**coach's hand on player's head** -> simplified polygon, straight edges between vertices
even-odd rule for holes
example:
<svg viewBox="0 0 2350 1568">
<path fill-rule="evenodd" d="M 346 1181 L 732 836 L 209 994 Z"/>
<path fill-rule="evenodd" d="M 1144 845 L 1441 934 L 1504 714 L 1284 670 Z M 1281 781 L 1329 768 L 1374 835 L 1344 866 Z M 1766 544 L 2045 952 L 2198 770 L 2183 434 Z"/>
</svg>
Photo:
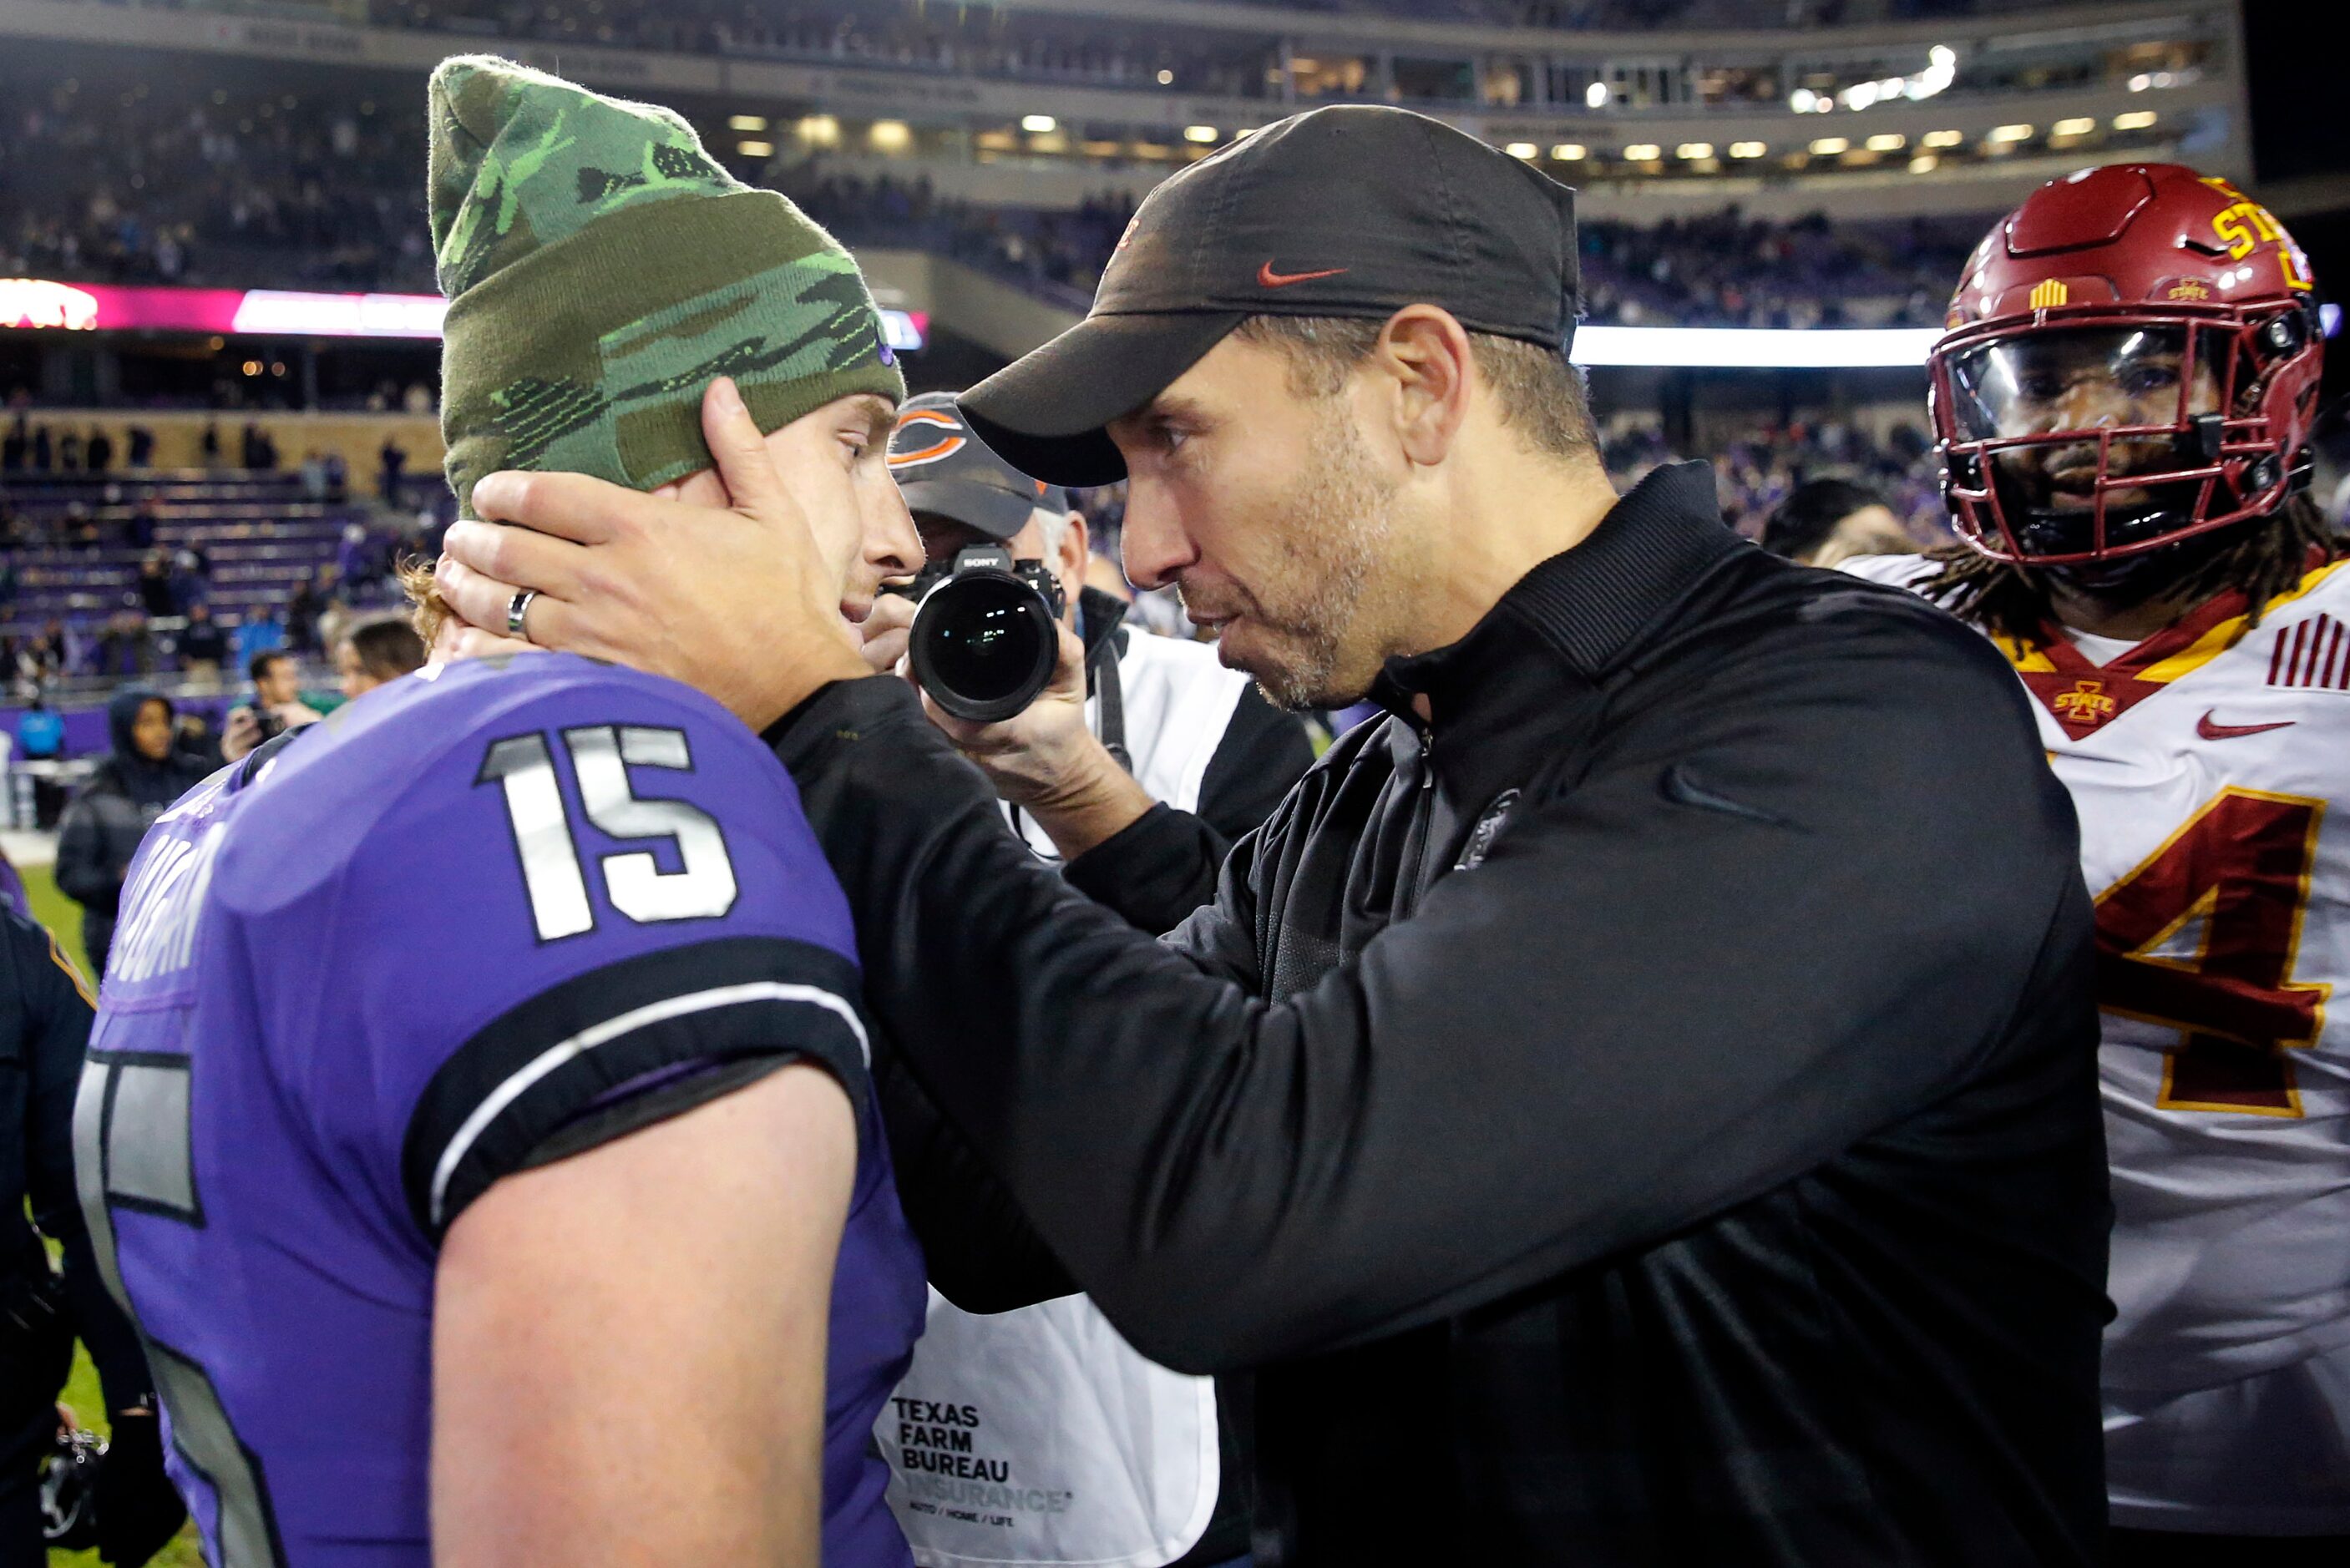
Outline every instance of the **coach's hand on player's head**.
<svg viewBox="0 0 2350 1568">
<path fill-rule="evenodd" d="M 716 698 L 755 729 L 770 723 L 827 682 L 870 672 L 840 611 L 841 573 L 828 563 L 816 533 L 858 532 L 854 495 L 811 495 L 811 505 L 850 510 L 846 518 L 816 517 L 785 488 L 766 442 L 730 379 L 720 378 L 704 393 L 703 432 L 717 462 L 716 484 L 690 482 L 650 495 L 576 473 L 501 472 L 482 478 L 472 495 L 482 522 L 461 521 L 450 528 L 436 575 L 442 597 L 470 626 L 442 648 L 460 655 L 511 650 L 505 616 L 519 588 L 538 590 L 525 612 L 529 644 L 612 660 L 680 680 Z"/>
</svg>

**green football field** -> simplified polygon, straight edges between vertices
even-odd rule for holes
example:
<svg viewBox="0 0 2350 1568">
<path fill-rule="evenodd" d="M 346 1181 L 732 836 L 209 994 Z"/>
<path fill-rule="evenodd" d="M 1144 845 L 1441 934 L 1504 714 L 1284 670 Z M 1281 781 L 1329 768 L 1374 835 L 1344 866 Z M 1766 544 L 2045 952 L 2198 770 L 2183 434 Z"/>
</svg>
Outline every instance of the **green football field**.
<svg viewBox="0 0 2350 1568">
<path fill-rule="evenodd" d="M 57 890 L 48 867 L 20 867 L 35 915 L 52 933 L 84 974 L 88 973 L 80 934 L 79 908 Z M 78 1347 L 73 1372 L 61 1399 L 74 1409 L 82 1425 L 102 1432 L 107 1429 L 106 1411 L 95 1371 L 86 1354 Z M 192 1527 L 151 1561 L 160 1568 L 197 1568 L 203 1562 Z M 84 1552 L 51 1552 L 51 1568 L 103 1568 L 95 1551 Z"/>
</svg>

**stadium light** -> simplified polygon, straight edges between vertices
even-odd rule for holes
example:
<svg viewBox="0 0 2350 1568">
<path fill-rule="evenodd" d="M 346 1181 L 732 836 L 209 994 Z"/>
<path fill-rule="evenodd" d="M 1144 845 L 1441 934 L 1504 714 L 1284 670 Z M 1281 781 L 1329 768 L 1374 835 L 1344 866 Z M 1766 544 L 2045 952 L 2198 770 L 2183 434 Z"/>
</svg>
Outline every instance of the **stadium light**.
<svg viewBox="0 0 2350 1568">
<path fill-rule="evenodd" d="M 1684 142 L 1676 148 L 1676 156 L 1686 161 L 1696 161 L 1712 159 L 1715 148 L 1710 142 Z"/>
<path fill-rule="evenodd" d="M 2077 136 L 2094 131 L 2097 126 L 2095 119 L 2090 117 L 2080 117 L 2058 120 L 2052 127 L 2051 134 L 2057 136 Z"/>
<path fill-rule="evenodd" d="M 2018 142 L 2030 139 L 2035 131 L 2032 125 L 2020 123 L 1996 127 L 1988 133 L 1987 140 L 1995 143 L 2008 143 Z"/>
<path fill-rule="evenodd" d="M 1197 143 L 1210 143 L 1219 139 L 1215 127 L 1204 125 L 1191 125 L 1186 127 L 1183 133 L 1186 140 Z"/>
<path fill-rule="evenodd" d="M 1940 328 L 1793 329 L 1583 326 L 1575 331 L 1570 358 L 1584 367 L 1650 368 L 1835 369 L 1922 367 Z"/>
<path fill-rule="evenodd" d="M 730 118 L 728 123 L 731 130 L 737 132 L 753 133 L 762 133 L 769 129 L 769 121 L 765 117 L 747 114 L 739 114 Z"/>
<path fill-rule="evenodd" d="M 1732 159 L 1754 159 L 1765 156 L 1768 151 L 1768 144 L 1758 140 L 1745 140 L 1730 144 L 1728 151 Z"/>
<path fill-rule="evenodd" d="M 2158 116 L 2155 111 L 2133 111 L 2116 116 L 2112 122 L 2113 129 L 2119 130 L 2132 130 L 2150 128 L 2157 123 Z"/>
<path fill-rule="evenodd" d="M 768 140 L 746 140 L 737 143 L 737 154 L 743 158 L 765 159 L 773 156 L 775 147 Z"/>
<path fill-rule="evenodd" d="M 1963 133 L 1955 130 L 1942 130 L 1926 133 L 1920 140 L 1921 145 L 1927 148 L 1947 148 L 1960 145 L 1964 140 Z"/>
<path fill-rule="evenodd" d="M 878 150 L 889 152 L 901 151 L 910 147 L 912 140 L 910 128 L 902 120 L 885 119 L 875 121 L 869 128 L 868 135 L 871 145 Z"/>
<path fill-rule="evenodd" d="M 1549 155 L 1555 160 L 1562 161 L 1575 161 L 1586 159 L 1588 151 L 1583 144 L 1562 143 L 1552 146 Z"/>
<path fill-rule="evenodd" d="M 1036 134 L 1049 134 L 1057 129 L 1057 121 L 1053 116 L 1042 114 L 1030 114 L 1023 117 L 1020 127 L 1025 131 Z"/>
<path fill-rule="evenodd" d="M 1522 160 L 1532 160 L 1539 155 L 1539 149 L 1536 144 L 1529 141 L 1515 141 L 1506 145 L 1504 151 L 1509 156 Z"/>
<path fill-rule="evenodd" d="M 1939 165 L 1939 157 L 1931 152 L 1922 152 L 1911 158 L 1908 165 L 1908 171 L 1913 173 L 1925 173 L 1933 171 Z"/>
<path fill-rule="evenodd" d="M 1901 151 L 1906 145 L 1906 137 L 1898 133 L 1880 133 L 1867 138 L 1865 145 L 1867 151 L 1882 152 Z"/>
<path fill-rule="evenodd" d="M 1161 68 L 1157 74 L 1156 78 L 1159 85 L 1166 86 L 1172 85 L 1174 78 L 1174 74 L 1170 68 Z"/>
<path fill-rule="evenodd" d="M 2127 85 L 2128 90 L 2132 92 L 2142 92 L 2148 89 L 2152 85 L 2152 76 L 2147 73 L 2140 73 L 2130 77 Z"/>
<path fill-rule="evenodd" d="M 1789 108 L 1796 113 L 1812 113 L 1819 101 L 1819 96 L 1808 88 L 1799 88 L 1792 93 L 1789 99 Z"/>
<path fill-rule="evenodd" d="M 1838 136 L 1817 140 L 1809 144 L 1809 152 L 1818 156 L 1834 156 L 1846 152 L 1850 147 L 1848 140 Z"/>
<path fill-rule="evenodd" d="M 1661 148 L 1657 144 L 1639 143 L 1627 146 L 1623 149 L 1623 156 L 1626 161 L 1638 162 L 1657 161 L 1661 155 Z"/>
<path fill-rule="evenodd" d="M 1609 101 L 1610 90 L 1605 82 L 1594 81 L 1586 88 L 1585 99 L 1587 108 L 1595 109 L 1605 108 Z"/>
</svg>

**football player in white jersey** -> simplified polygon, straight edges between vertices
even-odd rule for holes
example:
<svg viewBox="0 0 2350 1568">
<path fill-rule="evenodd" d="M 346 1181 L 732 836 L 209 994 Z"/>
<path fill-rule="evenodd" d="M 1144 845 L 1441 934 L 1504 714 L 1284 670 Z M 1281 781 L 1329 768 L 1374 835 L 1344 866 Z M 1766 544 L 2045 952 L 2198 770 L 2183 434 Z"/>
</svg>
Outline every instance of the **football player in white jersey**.
<svg viewBox="0 0 2350 1568">
<path fill-rule="evenodd" d="M 2030 691 L 2051 758 L 2081 815 L 2085 874 L 2097 902 L 2103 1082 L 2116 1212 L 2104 1380 L 2115 1564 L 2350 1564 L 2350 559 L 2306 493 L 2321 348 L 2305 257 L 2272 216 L 2228 183 L 2172 164 L 2085 171 L 2043 187 L 1991 231 L 1970 260 L 1931 360 L 1933 412 L 1959 545 L 1929 556 L 1856 560 L 1846 569 L 1926 592 L 1996 639 Z"/>
</svg>

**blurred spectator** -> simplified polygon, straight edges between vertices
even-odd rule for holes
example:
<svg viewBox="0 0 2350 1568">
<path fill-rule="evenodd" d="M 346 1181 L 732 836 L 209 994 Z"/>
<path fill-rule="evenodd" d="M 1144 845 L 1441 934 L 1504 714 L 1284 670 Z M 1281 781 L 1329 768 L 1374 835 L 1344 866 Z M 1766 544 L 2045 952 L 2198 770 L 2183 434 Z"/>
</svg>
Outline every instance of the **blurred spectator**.
<svg viewBox="0 0 2350 1568">
<path fill-rule="evenodd" d="M 30 436 L 26 416 L 19 410 L 10 421 L 5 434 L 0 436 L 0 472 L 16 472 L 24 469 L 29 453 Z"/>
<path fill-rule="evenodd" d="M 103 474 L 110 470 L 114 453 L 113 441 L 103 427 L 93 427 L 85 447 L 85 466 L 91 473 Z"/>
<path fill-rule="evenodd" d="M 1846 480 L 1820 479 L 1799 485 L 1769 516 L 1759 541 L 1764 550 L 1804 564 L 1829 568 L 1852 556 L 1915 554 L 1919 546 L 1878 493 Z"/>
<path fill-rule="evenodd" d="M 151 466 L 155 444 L 155 436 L 151 429 L 133 422 L 127 430 L 127 457 L 129 467 L 141 471 Z"/>
<path fill-rule="evenodd" d="M 63 718 L 49 707 L 44 695 L 36 691 L 19 717 L 16 730 L 16 752 L 21 760 L 56 760 L 61 755 L 64 738 Z"/>
<path fill-rule="evenodd" d="M 137 584 L 141 607 L 150 619 L 177 616 L 179 607 L 173 590 L 168 552 L 151 548 L 140 562 Z"/>
<path fill-rule="evenodd" d="M 385 503 L 396 505 L 400 504 L 400 493 L 403 472 L 408 454 L 393 436 L 388 434 L 379 453 L 380 464 L 378 487 L 380 496 Z"/>
<path fill-rule="evenodd" d="M 16 677 L 19 688 L 36 691 L 64 673 L 69 666 L 67 646 L 67 630 L 62 621 L 53 619 L 39 633 L 18 643 L 16 657 Z"/>
<path fill-rule="evenodd" d="M 254 655 L 247 669 L 255 690 L 252 701 L 231 711 L 220 737 L 223 762 L 235 762 L 280 732 L 319 721 L 321 715 L 301 701 L 298 666 L 292 656 L 281 650 L 266 650 Z"/>
<path fill-rule="evenodd" d="M 203 465 L 208 469 L 217 469 L 223 465 L 223 446 L 217 421 L 208 420 L 200 437 L 200 453 Z"/>
<path fill-rule="evenodd" d="M 248 471 L 258 472 L 275 471 L 278 466 L 279 455 L 274 440 L 265 429 L 257 423 L 248 421 L 240 435 L 240 466 Z"/>
<path fill-rule="evenodd" d="M 82 438 L 76 432 L 69 430 L 58 436 L 56 442 L 57 466 L 60 471 L 68 472 L 79 472 L 82 466 Z"/>
<path fill-rule="evenodd" d="M 48 427 L 44 424 L 34 427 L 31 438 L 32 468 L 36 472 L 46 472 L 52 470 L 54 463 L 52 438 Z"/>
<path fill-rule="evenodd" d="M 126 524 L 126 540 L 133 548 L 145 549 L 153 545 L 161 517 L 161 504 L 152 493 L 144 493 L 135 503 Z"/>
<path fill-rule="evenodd" d="M 112 679 L 147 675 L 154 670 L 154 651 L 147 616 L 140 609 L 126 607 L 109 616 L 95 644 L 87 673 Z"/>
<path fill-rule="evenodd" d="M 174 744 L 174 709 L 168 700 L 150 690 L 131 685 L 118 691 L 108 707 L 111 753 L 72 799 L 61 824 L 55 876 L 59 888 L 83 906 L 84 946 L 96 973 L 103 975 L 124 878 L 145 832 L 156 816 L 203 777 L 203 772 L 179 756 Z"/>
<path fill-rule="evenodd" d="M 189 678 L 190 691 L 208 695 L 220 690 L 222 670 L 228 657 L 228 638 L 223 628 L 214 620 L 209 604 L 200 597 L 189 604 L 186 627 L 180 635 L 178 646 L 181 670 Z"/>
<path fill-rule="evenodd" d="M 336 645 L 336 660 L 344 696 L 349 701 L 424 666 L 427 652 L 417 632 L 404 616 L 386 616 L 357 624 Z"/>
<path fill-rule="evenodd" d="M 328 598 L 317 578 L 303 581 L 286 606 L 286 634 L 288 646 L 297 652 L 317 651 L 321 647 L 318 629 L 319 618 L 328 607 Z"/>
<path fill-rule="evenodd" d="M 172 556 L 176 589 L 181 604 L 189 604 L 206 596 L 209 591 L 212 568 L 210 558 L 201 541 L 190 537 Z"/>
</svg>

